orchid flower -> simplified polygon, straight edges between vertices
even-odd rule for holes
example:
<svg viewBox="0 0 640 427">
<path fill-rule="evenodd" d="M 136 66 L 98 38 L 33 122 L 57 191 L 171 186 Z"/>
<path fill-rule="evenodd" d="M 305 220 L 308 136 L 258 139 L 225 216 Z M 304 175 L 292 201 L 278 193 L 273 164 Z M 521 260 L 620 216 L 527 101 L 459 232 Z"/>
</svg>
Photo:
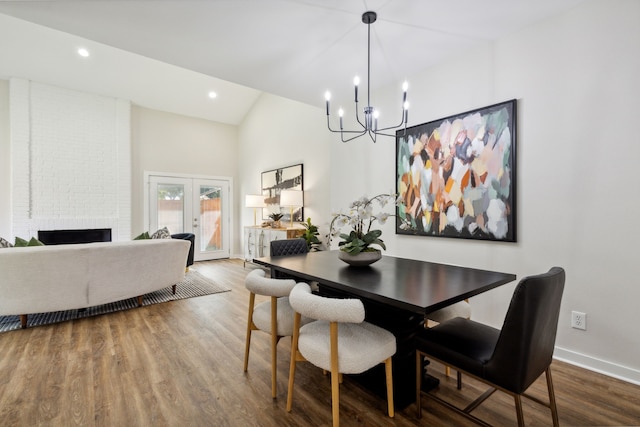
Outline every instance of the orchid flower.
<svg viewBox="0 0 640 427">
<path fill-rule="evenodd" d="M 374 205 L 374 201 L 384 208 L 389 202 L 393 201 L 395 206 L 399 206 L 403 204 L 403 199 L 396 194 L 380 194 L 372 198 L 363 196 L 349 204 L 349 213 L 346 214 L 341 212 L 333 214 L 333 218 L 330 225 L 329 246 L 331 242 L 331 237 L 339 236 L 343 240 L 339 242 L 340 250 L 347 252 L 353 255 L 357 254 L 363 251 L 369 251 L 376 250 L 370 245 L 376 245 L 383 249 L 387 249 L 384 243 L 380 237 L 382 233 L 381 230 L 372 229 L 373 222 L 378 221 L 381 225 L 385 224 L 389 217 L 397 215 L 394 213 L 381 212 L 376 214 L 373 213 Z M 403 220 L 399 227 L 404 230 L 410 229 L 411 225 Z M 348 225 L 351 230 L 348 234 L 340 233 L 340 229 Z"/>
</svg>

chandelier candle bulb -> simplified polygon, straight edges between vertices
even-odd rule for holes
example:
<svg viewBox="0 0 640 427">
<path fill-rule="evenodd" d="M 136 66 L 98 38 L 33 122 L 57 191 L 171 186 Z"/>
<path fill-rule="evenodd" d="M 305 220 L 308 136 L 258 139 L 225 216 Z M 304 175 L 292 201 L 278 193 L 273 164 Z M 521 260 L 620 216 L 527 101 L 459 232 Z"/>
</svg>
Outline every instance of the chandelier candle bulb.
<svg viewBox="0 0 640 427">
<path fill-rule="evenodd" d="M 330 113 L 330 100 L 331 96 L 329 91 L 327 91 L 326 93 L 325 91 L 326 107 L 326 113 L 328 117 Z"/>
<path fill-rule="evenodd" d="M 358 86 L 360 82 L 360 80 L 358 76 L 355 76 L 353 82 L 354 82 L 355 92 L 355 102 L 357 105 L 358 101 Z"/>
</svg>

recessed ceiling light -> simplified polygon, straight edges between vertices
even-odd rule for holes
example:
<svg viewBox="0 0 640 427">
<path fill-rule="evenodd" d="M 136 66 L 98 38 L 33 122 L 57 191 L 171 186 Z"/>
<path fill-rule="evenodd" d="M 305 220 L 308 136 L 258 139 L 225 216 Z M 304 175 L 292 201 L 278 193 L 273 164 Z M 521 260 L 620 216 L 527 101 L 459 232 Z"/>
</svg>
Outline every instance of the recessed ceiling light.
<svg viewBox="0 0 640 427">
<path fill-rule="evenodd" d="M 79 48 L 77 51 L 77 53 L 81 56 L 86 58 L 87 57 L 90 55 L 89 51 L 85 48 Z"/>
<path fill-rule="evenodd" d="M 215 99 L 217 97 L 217 93 L 213 91 L 211 91 L 208 93 L 208 97 L 212 99 Z"/>
</svg>

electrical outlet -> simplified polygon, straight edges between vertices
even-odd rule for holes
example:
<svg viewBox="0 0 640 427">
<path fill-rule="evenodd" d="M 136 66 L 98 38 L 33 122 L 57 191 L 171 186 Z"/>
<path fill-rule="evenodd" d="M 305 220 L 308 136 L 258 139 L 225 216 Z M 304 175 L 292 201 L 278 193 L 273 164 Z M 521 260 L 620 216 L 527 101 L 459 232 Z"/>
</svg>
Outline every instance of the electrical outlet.
<svg viewBox="0 0 640 427">
<path fill-rule="evenodd" d="M 576 311 L 572 311 L 571 316 L 571 327 L 576 329 L 585 330 L 586 330 L 586 317 L 587 317 L 586 313 Z"/>
</svg>

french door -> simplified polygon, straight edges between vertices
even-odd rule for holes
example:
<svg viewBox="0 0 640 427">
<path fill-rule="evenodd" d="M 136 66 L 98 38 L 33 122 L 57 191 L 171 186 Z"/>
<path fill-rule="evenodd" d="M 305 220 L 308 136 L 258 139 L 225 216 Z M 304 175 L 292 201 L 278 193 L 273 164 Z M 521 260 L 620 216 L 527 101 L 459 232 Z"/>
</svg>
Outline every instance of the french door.
<svg viewBox="0 0 640 427">
<path fill-rule="evenodd" d="M 150 232 L 164 227 L 168 228 L 171 234 L 184 233 L 195 233 L 194 261 L 224 258 L 229 258 L 230 210 L 230 181 L 222 179 L 210 179 L 173 176 L 149 175 L 148 209 L 149 215 L 149 228 Z"/>
</svg>

